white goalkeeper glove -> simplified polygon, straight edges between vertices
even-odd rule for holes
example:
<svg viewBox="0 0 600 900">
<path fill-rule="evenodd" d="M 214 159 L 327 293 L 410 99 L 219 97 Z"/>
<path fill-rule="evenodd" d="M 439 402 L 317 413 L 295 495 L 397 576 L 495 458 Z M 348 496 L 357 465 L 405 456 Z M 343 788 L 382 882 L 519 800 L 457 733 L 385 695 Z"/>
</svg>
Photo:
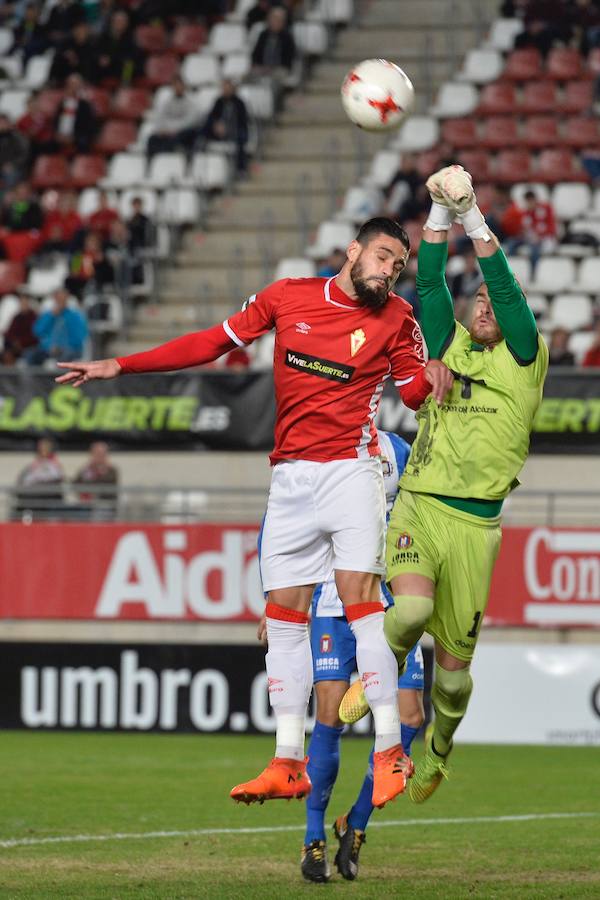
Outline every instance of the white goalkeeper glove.
<svg viewBox="0 0 600 900">
<path fill-rule="evenodd" d="M 432 204 L 428 218 L 423 228 L 429 228 L 435 231 L 442 231 L 449 230 L 452 226 L 455 216 L 455 212 L 451 207 L 450 201 L 445 197 L 442 191 L 442 179 L 446 173 L 450 171 L 451 167 L 445 167 L 430 176 L 426 183 L 426 187 L 432 199 Z"/>
<path fill-rule="evenodd" d="M 473 189 L 471 174 L 459 166 L 453 166 L 441 171 L 439 188 L 449 207 L 456 213 L 458 221 L 462 224 L 468 236 L 472 239 L 482 239 L 486 241 L 490 240 L 490 233 L 484 218 L 476 203 L 476 197 Z"/>
</svg>

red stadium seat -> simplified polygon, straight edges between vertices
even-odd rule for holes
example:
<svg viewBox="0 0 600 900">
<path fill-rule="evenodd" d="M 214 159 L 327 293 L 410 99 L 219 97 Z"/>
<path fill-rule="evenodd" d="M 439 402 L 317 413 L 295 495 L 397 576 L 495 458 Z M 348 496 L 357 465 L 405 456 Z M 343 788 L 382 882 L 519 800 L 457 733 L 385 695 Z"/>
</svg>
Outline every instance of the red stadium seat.
<svg viewBox="0 0 600 900">
<path fill-rule="evenodd" d="M 490 179 L 490 155 L 487 151 L 470 149 L 472 150 L 463 149 L 457 155 L 457 162 L 470 172 L 477 185 L 477 190 L 479 193 L 479 183 Z"/>
<path fill-rule="evenodd" d="M 25 261 L 38 249 L 41 242 L 41 236 L 39 231 L 19 231 L 4 234 L 1 241 L 6 258 L 10 261 L 20 263 Z"/>
<path fill-rule="evenodd" d="M 558 47 L 550 50 L 546 62 L 546 74 L 549 78 L 560 81 L 567 81 L 584 77 L 586 73 L 583 58 L 579 51 L 573 48 Z"/>
<path fill-rule="evenodd" d="M 531 159 L 530 154 L 527 150 L 521 149 L 503 150 L 496 156 L 495 165 L 494 180 L 501 183 L 508 184 L 516 183 L 531 180 Z"/>
<path fill-rule="evenodd" d="M 118 90 L 113 99 L 111 111 L 111 115 L 117 118 L 137 120 L 141 119 L 150 104 L 151 97 L 149 91 L 144 88 L 124 88 Z"/>
<path fill-rule="evenodd" d="M 101 179 L 106 175 L 106 162 L 104 156 L 94 155 L 78 155 L 73 161 L 71 167 L 71 180 L 73 187 L 80 189 L 88 187 L 96 186 Z"/>
<path fill-rule="evenodd" d="M 416 167 L 417 171 L 422 177 L 427 178 L 441 166 L 441 154 L 439 149 L 433 149 L 417 154 Z"/>
<path fill-rule="evenodd" d="M 564 94 L 558 105 L 559 110 L 563 112 L 574 113 L 583 112 L 587 110 L 591 110 L 593 102 L 593 82 L 588 80 L 569 81 L 564 87 Z"/>
<path fill-rule="evenodd" d="M 56 113 L 63 96 L 63 91 L 60 89 L 45 89 L 38 94 L 38 104 L 40 109 L 47 115 L 53 118 Z"/>
<path fill-rule="evenodd" d="M 600 134 L 598 124 L 598 119 L 595 117 L 571 117 L 566 119 L 564 123 L 563 130 L 562 142 L 570 147 L 579 148 L 589 147 L 597 148 L 600 141 Z"/>
<path fill-rule="evenodd" d="M 135 142 L 137 135 L 137 129 L 135 123 L 128 121 L 111 119 L 104 124 L 95 147 L 96 151 L 106 154 L 112 154 L 126 150 L 130 144 Z"/>
<path fill-rule="evenodd" d="M 146 61 L 145 72 L 145 79 L 152 88 L 170 83 L 179 70 L 179 61 L 174 56 L 166 54 L 151 55 Z"/>
<path fill-rule="evenodd" d="M 487 213 L 493 204 L 497 197 L 497 190 L 495 186 L 496 185 L 477 182 L 476 188 L 477 204 L 484 215 Z"/>
<path fill-rule="evenodd" d="M 95 115 L 100 119 L 105 119 L 109 114 L 111 100 L 111 96 L 110 92 L 101 88 L 93 87 L 88 87 L 86 90 L 86 96 L 93 108 Z"/>
<path fill-rule="evenodd" d="M 558 119 L 552 116 L 530 116 L 525 121 L 523 129 L 522 142 L 532 148 L 540 148 L 551 147 L 562 142 L 558 129 Z"/>
<path fill-rule="evenodd" d="M 517 104 L 515 87 L 513 83 L 499 81 L 483 86 L 480 94 L 477 112 L 481 114 L 509 114 L 514 112 Z"/>
<path fill-rule="evenodd" d="M 518 111 L 524 113 L 556 113 L 558 106 L 558 97 L 557 88 L 554 82 L 540 80 L 538 81 L 531 81 L 525 84 L 523 90 L 521 99 L 519 104 Z"/>
<path fill-rule="evenodd" d="M 66 159 L 60 155 L 51 155 L 53 156 L 42 155 L 36 161 L 33 170 L 31 179 L 32 187 L 38 190 L 42 190 L 49 187 L 60 188 L 67 186 L 70 181 L 70 175 Z"/>
<path fill-rule="evenodd" d="M 0 295 L 14 292 L 24 282 L 25 278 L 24 266 L 21 262 L 7 261 L 0 261 Z"/>
<path fill-rule="evenodd" d="M 523 81 L 543 77 L 542 57 L 538 50 L 534 48 L 521 48 L 513 51 L 508 57 L 502 75 L 502 80 Z"/>
<path fill-rule="evenodd" d="M 135 30 L 135 41 L 138 47 L 148 53 L 162 53 L 167 47 L 167 36 L 164 28 L 160 25 L 147 25 L 139 25 Z"/>
<path fill-rule="evenodd" d="M 470 147 L 476 146 L 477 142 L 477 130 L 474 118 L 458 118 L 444 121 L 442 125 L 441 134 L 442 140 L 455 148 Z"/>
<path fill-rule="evenodd" d="M 584 171 L 579 167 L 573 154 L 570 150 L 562 148 L 543 150 L 539 156 L 534 177 L 536 181 L 547 183 L 555 183 L 569 181 L 584 181 L 589 180 Z"/>
<path fill-rule="evenodd" d="M 480 145 L 494 149 L 518 145 L 519 141 L 517 123 L 515 116 L 493 116 L 484 120 L 482 134 L 480 140 Z"/>
<path fill-rule="evenodd" d="M 191 53 L 196 53 L 199 49 L 206 41 L 206 29 L 203 25 L 195 24 L 181 24 L 175 27 L 172 39 L 171 49 L 180 55 L 185 56 Z"/>
</svg>

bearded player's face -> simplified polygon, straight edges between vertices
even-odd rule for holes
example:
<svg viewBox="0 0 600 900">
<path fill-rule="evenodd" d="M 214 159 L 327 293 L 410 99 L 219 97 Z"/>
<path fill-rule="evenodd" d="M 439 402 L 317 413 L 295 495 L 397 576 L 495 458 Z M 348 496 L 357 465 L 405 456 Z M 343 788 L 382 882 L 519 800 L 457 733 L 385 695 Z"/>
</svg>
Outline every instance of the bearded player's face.
<svg viewBox="0 0 600 900">
<path fill-rule="evenodd" d="M 393 287 L 408 261 L 409 252 L 402 242 L 384 234 L 379 234 L 360 250 L 351 267 L 350 274 L 355 293 L 361 305 L 375 309 L 382 308 L 387 301 L 389 292 Z"/>
<path fill-rule="evenodd" d="M 483 346 L 494 345 L 501 341 L 503 337 L 497 322 L 489 296 L 487 286 L 483 284 L 476 295 L 470 329 L 471 336 L 475 342 Z"/>
</svg>

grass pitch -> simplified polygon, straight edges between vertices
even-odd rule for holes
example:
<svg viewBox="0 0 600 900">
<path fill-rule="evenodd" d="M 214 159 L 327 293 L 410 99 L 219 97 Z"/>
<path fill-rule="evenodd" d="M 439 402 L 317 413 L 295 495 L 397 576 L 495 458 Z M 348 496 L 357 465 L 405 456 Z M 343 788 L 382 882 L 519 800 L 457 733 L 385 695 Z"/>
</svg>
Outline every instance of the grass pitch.
<svg viewBox="0 0 600 900">
<path fill-rule="evenodd" d="M 600 897 L 600 749 L 458 746 L 452 755 L 452 777 L 425 805 L 415 806 L 404 796 L 374 815 L 357 882 L 345 882 L 335 873 L 329 885 L 310 885 L 300 879 L 299 856 L 303 835 L 303 804 L 274 801 L 261 806 L 236 806 L 227 798 L 231 785 L 257 774 L 273 752 L 271 737 L 4 732 L 0 741 L 2 779 L 0 829 L 0 898 L 40 898 L 188 900 L 192 898 L 308 898 L 314 894 L 351 898 L 561 898 Z M 341 773 L 329 807 L 328 823 L 349 808 L 360 785 L 369 751 L 369 741 L 349 738 L 343 744 Z M 415 758 L 423 747 L 416 743 Z M 332 859 L 335 841 L 329 843 Z"/>
</svg>

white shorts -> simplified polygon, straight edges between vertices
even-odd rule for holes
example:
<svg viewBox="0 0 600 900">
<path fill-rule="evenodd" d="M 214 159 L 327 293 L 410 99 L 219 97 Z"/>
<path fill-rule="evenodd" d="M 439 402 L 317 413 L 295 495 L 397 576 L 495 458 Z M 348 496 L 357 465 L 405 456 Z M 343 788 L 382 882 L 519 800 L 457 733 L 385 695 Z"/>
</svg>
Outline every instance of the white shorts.
<svg viewBox="0 0 600 900">
<path fill-rule="evenodd" d="M 324 463 L 294 460 L 278 463 L 273 470 L 261 545 L 261 571 L 264 591 L 321 583 L 330 577 L 332 570 L 339 569 L 383 575 L 385 570 L 385 523 L 386 505 L 382 468 L 379 458 L 339 460 Z"/>
</svg>

